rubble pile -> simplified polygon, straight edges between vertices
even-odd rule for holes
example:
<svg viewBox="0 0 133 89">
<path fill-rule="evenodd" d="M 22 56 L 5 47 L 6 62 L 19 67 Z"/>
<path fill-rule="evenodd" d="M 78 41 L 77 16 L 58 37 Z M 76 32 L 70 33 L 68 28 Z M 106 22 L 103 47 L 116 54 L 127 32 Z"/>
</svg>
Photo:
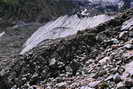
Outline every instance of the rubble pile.
<svg viewBox="0 0 133 89">
<path fill-rule="evenodd" d="M 9 87 L 13 89 L 69 89 L 133 89 L 133 77 L 132 79 L 133 73 L 133 25 L 132 21 L 133 17 L 133 8 L 123 13 L 119 14 L 116 18 L 111 20 L 96 27 L 91 29 L 87 29 L 83 31 L 79 31 L 76 35 L 71 36 L 54 40 L 48 40 L 47 42 L 43 42 L 37 47 L 23 55 L 16 56 L 13 60 L 13 62 L 9 63 L 9 67 L 4 69 L 0 71 L 1 76 L 5 80 L 5 84 Z"/>
</svg>

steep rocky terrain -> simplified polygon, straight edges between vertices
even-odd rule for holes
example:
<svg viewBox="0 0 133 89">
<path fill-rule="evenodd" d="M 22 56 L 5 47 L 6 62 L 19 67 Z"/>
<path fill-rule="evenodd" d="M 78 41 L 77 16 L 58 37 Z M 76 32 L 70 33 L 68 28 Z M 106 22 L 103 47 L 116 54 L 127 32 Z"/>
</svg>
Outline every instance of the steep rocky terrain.
<svg viewBox="0 0 133 89">
<path fill-rule="evenodd" d="M 132 77 L 133 73 L 133 61 L 132 63 L 133 55 L 133 9 L 127 10 L 126 12 L 119 14 L 115 18 L 100 25 L 94 28 L 88 29 L 81 29 L 84 31 L 79 31 L 77 34 L 62 38 L 52 39 L 43 41 L 37 46 L 33 49 L 23 55 L 19 55 L 25 41 L 41 26 L 40 22 L 44 23 L 50 20 L 55 19 L 60 16 L 65 14 L 69 15 L 74 14 L 80 12 L 80 8 L 87 8 L 87 17 L 101 14 L 111 12 L 115 12 L 115 13 L 123 11 L 125 9 L 132 7 L 132 0 L 107 0 L 102 0 L 103 3 L 99 3 L 100 0 L 88 0 L 89 3 L 84 0 L 78 2 L 76 1 L 78 7 L 75 9 L 75 3 L 65 0 L 34 0 L 36 1 L 28 0 L 18 0 L 14 0 L 14 2 L 6 3 L 11 0 L 2 0 L 5 2 L 0 2 L 0 89 L 133 89 L 133 81 Z M 125 1 L 124 5 L 118 1 Z M 84 18 L 81 13 L 79 14 L 81 15 L 80 19 Z M 119 9 L 119 4 L 123 5 Z M 113 1 L 117 3 L 109 2 Z M 55 31 L 54 33 L 59 33 Z"/>
<path fill-rule="evenodd" d="M 1 0 L 0 3 L 0 17 L 6 20 L 15 21 L 21 20 L 27 22 L 37 21 L 38 22 L 46 22 L 50 20 L 54 19 L 62 15 L 67 14 L 72 14 L 73 10 L 75 6 L 75 5 L 70 2 L 69 2 L 66 0 L 33 0 L 35 1 L 31 0 Z"/>
<path fill-rule="evenodd" d="M 80 11 L 80 5 L 82 8 L 83 4 L 85 7 L 83 8 L 86 8 L 85 3 L 76 6 L 74 2 L 74 4 L 70 1 L 72 0 L 37 0 L 33 1 L 29 0 L 7 0 L 1 0 L 0 3 L 0 33 L 4 32 L 5 33 L 0 39 L 1 42 L 0 43 L 1 50 L 0 51 L 0 56 L 3 60 L 3 57 L 7 56 L 16 55 L 21 49 L 25 41 L 30 37 L 32 33 L 36 31 L 39 26 L 43 24 L 40 23 L 46 24 L 44 23 L 47 22 L 57 18 L 62 15 L 71 15 L 79 12 L 76 11 Z M 105 13 L 98 9 L 99 7 L 100 9 L 99 4 L 98 4 L 95 9 L 95 0 L 88 6 L 88 3 L 87 5 L 90 16 L 92 16 L 96 15 L 96 12 L 99 15 Z M 20 25 L 20 27 L 14 28 L 14 26 L 18 26 L 16 25 Z M 104 9 L 107 7 L 103 7 Z M 33 22 L 33 24 L 30 23 Z M 77 0 L 76 2 L 78 2 Z M 82 15 L 81 16 L 82 18 Z M 27 25 L 28 24 L 30 25 Z"/>
<path fill-rule="evenodd" d="M 78 13 L 76 12 L 81 10 L 79 9 L 87 8 L 88 10 L 89 15 L 92 16 L 105 13 L 111 12 L 116 12 L 116 13 L 132 7 L 133 7 L 133 1 L 131 0 L 33 0 L 35 1 L 29 0 L 1 0 L 0 3 L 0 18 L 2 18 L 11 21 L 21 20 L 26 22 L 30 22 L 34 21 L 39 22 L 46 22 L 56 18 L 62 15 L 70 15 L 76 13 Z"/>
<path fill-rule="evenodd" d="M 131 0 L 70 0 L 74 2 L 72 3 L 74 3 L 82 8 L 87 8 L 88 10 L 89 15 L 91 16 L 104 13 L 108 13 L 112 14 L 120 12 L 126 9 L 131 8 L 133 7 L 133 1 Z"/>
<path fill-rule="evenodd" d="M 14 55 L 18 54 L 23 47 L 24 42 L 31 36 L 33 32 L 34 32 L 41 26 L 50 20 L 55 19 L 60 16 L 65 14 L 69 14 L 72 13 L 74 6 L 71 2 L 67 2 L 64 0 L 33 0 L 0 0 L 0 59 L 2 62 L 3 64 L 3 61 L 8 61 L 6 60 L 2 60 L 10 56 L 14 56 Z"/>
<path fill-rule="evenodd" d="M 85 31 L 80 31 L 76 34 L 65 38 L 56 39 L 54 40 L 50 40 L 43 42 L 37 47 L 23 55 L 19 55 L 15 57 L 9 58 L 11 60 L 1 64 L 0 73 L 1 77 L 0 78 L 3 81 L 0 81 L 0 89 L 6 89 L 10 88 L 15 89 L 19 88 L 20 89 L 133 89 L 133 78 L 132 80 L 133 71 L 132 73 L 133 67 L 133 26 L 133 8 L 120 14 L 115 18 L 100 25 L 94 28 L 88 29 L 83 30 Z"/>
</svg>

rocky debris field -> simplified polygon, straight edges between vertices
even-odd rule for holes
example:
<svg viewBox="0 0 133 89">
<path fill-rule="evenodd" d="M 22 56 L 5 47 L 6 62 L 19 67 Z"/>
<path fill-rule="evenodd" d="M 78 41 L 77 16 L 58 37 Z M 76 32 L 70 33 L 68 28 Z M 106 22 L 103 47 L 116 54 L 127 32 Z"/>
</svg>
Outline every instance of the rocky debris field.
<svg viewBox="0 0 133 89">
<path fill-rule="evenodd" d="M 23 47 L 23 44 L 31 34 L 35 31 L 36 31 L 37 28 L 41 26 L 40 25 L 39 23 L 35 23 L 27 25 L 19 24 L 11 24 L 13 25 L 6 24 L 4 27 L 5 22 L 6 23 L 8 22 L 1 21 L 0 24 L 0 71 L 5 68 L 5 66 L 9 67 L 8 64 L 12 62 L 14 57 L 20 52 Z M 8 88 L 3 88 L 6 89 Z"/>
<path fill-rule="evenodd" d="M 1 66 L 0 73 L 1 77 L 0 78 L 3 81 L 0 81 L 0 89 L 9 89 L 7 88 L 16 89 L 133 89 L 133 19 L 133 8 L 120 14 L 114 19 L 111 20 L 96 27 L 91 29 L 87 29 L 83 31 L 80 31 L 75 35 L 60 39 L 52 40 L 42 43 L 40 45 L 24 55 L 19 55 L 9 59 L 13 60 L 5 67 Z"/>
</svg>

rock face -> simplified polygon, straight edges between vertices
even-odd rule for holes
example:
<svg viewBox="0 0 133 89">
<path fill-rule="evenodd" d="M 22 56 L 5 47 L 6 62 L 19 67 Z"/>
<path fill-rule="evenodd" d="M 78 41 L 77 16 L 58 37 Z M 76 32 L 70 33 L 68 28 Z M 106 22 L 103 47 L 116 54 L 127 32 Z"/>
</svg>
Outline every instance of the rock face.
<svg viewBox="0 0 133 89">
<path fill-rule="evenodd" d="M 11 0 L 6 1 L 7 0 L 3 0 L 6 2 L 2 2 L 2 0 L 0 1 L 0 9 L 1 7 L 0 13 L 0 17 L 5 18 L 3 19 L 19 20 L 31 22 L 31 21 L 46 22 L 50 20 L 54 19 L 62 15 L 67 14 L 72 14 L 73 10 L 74 6 L 75 7 L 73 3 L 66 1 L 68 0 L 39 0 L 35 1 L 29 0 L 14 0 L 14 3 L 10 3 Z"/>
<path fill-rule="evenodd" d="M 109 12 L 116 12 L 120 11 L 124 9 L 131 8 L 133 5 L 132 6 L 133 1 L 131 0 L 42 0 L 44 1 L 40 0 L 35 1 L 29 0 L 14 0 L 12 4 L 10 1 L 12 0 L 1 0 L 0 3 L 0 8 L 3 8 L 0 11 L 0 17 L 1 17 L 8 20 L 8 19 L 13 20 L 21 20 L 31 22 L 31 21 L 46 22 L 52 20 L 62 15 L 68 14 L 66 15 L 71 15 L 77 12 L 78 10 L 80 13 L 80 9 L 85 8 L 89 9 L 88 10 L 88 15 L 93 16 L 97 14 L 101 14 Z M 2 2 L 3 1 L 5 2 Z"/>
<path fill-rule="evenodd" d="M 18 89 L 16 88 L 25 89 L 31 89 L 36 87 L 44 89 L 84 89 L 82 88 L 89 89 L 106 89 L 111 88 L 122 89 L 120 88 L 126 89 L 130 89 L 133 87 L 132 84 L 133 82 L 131 72 L 132 67 L 133 51 L 132 49 L 127 48 L 127 44 L 133 45 L 132 40 L 133 38 L 129 34 L 133 31 L 132 26 L 128 29 L 127 30 L 126 29 L 127 33 L 123 39 L 119 38 L 119 36 L 123 31 L 121 30 L 123 23 L 124 23 L 130 19 L 133 18 L 133 9 L 130 9 L 123 13 L 119 14 L 116 18 L 99 25 L 97 27 L 80 31 L 76 34 L 65 38 L 63 38 L 52 40 L 48 40 L 44 42 L 43 42 L 35 48 L 24 55 L 19 55 L 13 58 L 10 58 L 13 60 L 9 63 L 4 65 L 9 65 L 7 66 L 1 69 L 0 68 L 0 73 L 2 77 L 5 81 L 5 84 L 9 87 L 13 89 Z M 0 85 L 1 88 L 3 86 L 1 85 Z"/>
<path fill-rule="evenodd" d="M 0 89 L 9 89 L 8 83 L 5 82 L 4 77 L 3 79 L 0 75 Z"/>
<path fill-rule="evenodd" d="M 73 4 L 74 2 L 77 6 L 81 6 L 81 8 L 87 8 L 88 9 L 87 13 L 88 12 L 90 16 L 92 16 L 96 14 L 107 13 L 111 12 L 109 13 L 112 14 L 116 12 L 116 13 L 119 12 L 120 12 L 126 9 L 131 8 L 133 7 L 133 3 L 132 5 L 133 1 L 131 0 L 71 0 L 69 1 L 73 1 Z"/>
</svg>

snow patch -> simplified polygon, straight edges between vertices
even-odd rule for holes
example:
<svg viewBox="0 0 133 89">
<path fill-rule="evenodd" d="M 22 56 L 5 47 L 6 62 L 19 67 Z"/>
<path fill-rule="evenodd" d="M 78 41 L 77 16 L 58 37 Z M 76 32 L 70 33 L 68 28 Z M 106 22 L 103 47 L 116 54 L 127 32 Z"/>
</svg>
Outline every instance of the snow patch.
<svg viewBox="0 0 133 89">
<path fill-rule="evenodd" d="M 104 15 L 100 15 L 92 17 L 88 17 L 80 18 L 76 15 L 70 16 L 64 15 L 66 16 L 62 16 L 55 20 L 56 21 L 51 21 L 46 24 L 38 29 L 25 43 L 24 45 L 24 49 L 22 50 L 20 54 L 23 54 L 33 48 L 37 46 L 38 44 L 47 39 L 54 39 L 64 37 L 75 34 L 78 32 L 76 31 L 83 30 L 88 28 L 92 28 L 100 24 L 100 23 L 104 23 L 104 22 L 114 18 L 115 17 Z"/>
</svg>

